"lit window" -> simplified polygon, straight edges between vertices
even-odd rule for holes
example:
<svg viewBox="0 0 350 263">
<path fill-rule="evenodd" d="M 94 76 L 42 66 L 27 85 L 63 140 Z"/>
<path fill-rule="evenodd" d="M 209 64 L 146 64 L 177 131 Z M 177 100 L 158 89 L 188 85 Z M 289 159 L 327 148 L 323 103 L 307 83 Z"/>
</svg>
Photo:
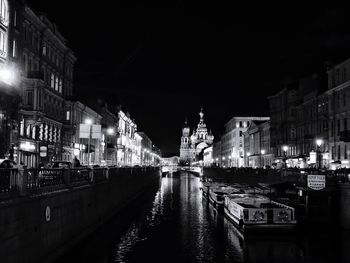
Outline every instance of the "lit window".
<svg viewBox="0 0 350 263">
<path fill-rule="evenodd" d="M 58 77 L 56 77 L 55 80 L 55 90 L 58 91 L 58 86 L 59 80 L 58 82 Z"/>
<path fill-rule="evenodd" d="M 6 27 L 8 24 L 8 11 L 7 0 L 0 0 L 0 19 L 1 23 L 5 25 Z"/>
<path fill-rule="evenodd" d="M 70 120 L 70 111 L 66 111 L 66 120 Z"/>
<path fill-rule="evenodd" d="M 52 72 L 51 75 L 51 86 L 50 84 L 51 88 L 54 88 L 55 82 L 55 76 Z"/>
<path fill-rule="evenodd" d="M 42 52 L 44 56 L 45 54 L 46 56 L 46 45 L 44 43 L 43 48 Z"/>
<path fill-rule="evenodd" d="M 17 27 L 17 11 L 14 11 L 13 20 L 13 26 L 16 27 Z"/>
<path fill-rule="evenodd" d="M 16 40 L 13 40 L 13 45 L 12 56 L 15 57 L 17 56 L 17 45 Z"/>
<path fill-rule="evenodd" d="M 63 85 L 62 79 L 60 79 L 59 82 L 59 93 L 62 93 L 62 89 Z"/>
<path fill-rule="evenodd" d="M 4 32 L 0 30 L 0 52 L 2 56 L 6 56 L 6 37 L 5 32 Z"/>
</svg>

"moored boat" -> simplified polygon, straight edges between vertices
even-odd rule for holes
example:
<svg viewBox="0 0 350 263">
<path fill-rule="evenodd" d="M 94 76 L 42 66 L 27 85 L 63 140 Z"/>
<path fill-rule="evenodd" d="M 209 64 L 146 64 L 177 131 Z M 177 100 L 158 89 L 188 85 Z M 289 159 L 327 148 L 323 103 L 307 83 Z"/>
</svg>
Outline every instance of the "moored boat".
<svg viewBox="0 0 350 263">
<path fill-rule="evenodd" d="M 237 188 L 230 186 L 215 186 L 217 187 L 212 187 L 209 189 L 209 193 L 208 197 L 209 201 L 213 206 L 213 207 L 219 211 L 223 211 L 225 196 L 232 194 L 236 194 L 241 193 L 241 190 Z"/>
<path fill-rule="evenodd" d="M 215 183 L 211 182 L 203 182 L 201 186 L 202 194 L 203 197 L 205 198 L 209 198 L 209 192 L 211 188 L 214 188 L 227 186 L 227 184 L 214 182 Z"/>
<path fill-rule="evenodd" d="M 259 232 L 267 229 L 269 234 L 274 230 L 278 232 L 286 230 L 291 230 L 296 226 L 295 213 L 294 208 L 274 201 L 264 196 L 255 194 L 232 194 L 225 196 L 224 204 L 224 212 L 226 217 L 243 233 L 252 231 L 253 232 Z"/>
</svg>

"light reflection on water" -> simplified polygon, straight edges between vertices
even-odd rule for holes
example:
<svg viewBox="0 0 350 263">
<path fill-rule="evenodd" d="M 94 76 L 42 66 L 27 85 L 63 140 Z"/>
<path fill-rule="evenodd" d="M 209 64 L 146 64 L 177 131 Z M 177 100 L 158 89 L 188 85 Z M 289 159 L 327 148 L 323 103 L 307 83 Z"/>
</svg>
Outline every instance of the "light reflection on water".
<svg viewBox="0 0 350 263">
<path fill-rule="evenodd" d="M 61 262 L 75 262 L 79 261 L 98 262 L 231 262 L 281 262 L 285 263 L 300 262 L 350 262 L 350 257 L 348 252 L 350 248 L 350 238 L 346 235 L 340 237 L 327 234 L 316 234 L 302 236 L 271 238 L 273 237 L 253 238 L 243 241 L 234 226 L 220 214 L 215 211 L 202 197 L 199 187 L 200 179 L 189 174 L 183 174 L 179 176 L 170 176 L 162 179 L 158 190 L 140 199 L 127 211 L 105 226 L 82 245 L 75 253 L 64 258 Z M 91 255 L 82 256 L 91 250 Z"/>
</svg>

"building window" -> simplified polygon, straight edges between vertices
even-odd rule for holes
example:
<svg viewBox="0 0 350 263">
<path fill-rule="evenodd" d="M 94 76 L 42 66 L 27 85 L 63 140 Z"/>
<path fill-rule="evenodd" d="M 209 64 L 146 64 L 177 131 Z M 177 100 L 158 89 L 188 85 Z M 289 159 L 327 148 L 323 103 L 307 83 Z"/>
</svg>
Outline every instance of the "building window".
<svg viewBox="0 0 350 263">
<path fill-rule="evenodd" d="M 17 27 L 17 12 L 15 9 L 13 16 L 13 26 L 16 27 Z"/>
<path fill-rule="evenodd" d="M 24 136 L 24 127 L 25 129 L 24 125 L 24 121 L 23 118 L 20 122 L 20 136 Z"/>
<path fill-rule="evenodd" d="M 338 147 L 338 153 L 337 151 L 338 156 L 338 160 L 342 159 L 341 158 L 341 148 L 339 144 Z"/>
<path fill-rule="evenodd" d="M 59 93 L 62 93 L 63 83 L 61 78 L 59 81 Z"/>
<path fill-rule="evenodd" d="M 44 44 L 43 46 L 42 53 L 45 57 L 46 56 L 47 50 L 46 49 L 46 45 Z"/>
<path fill-rule="evenodd" d="M 58 78 L 56 75 L 55 82 L 55 90 L 58 91 L 59 89 L 58 85 L 59 87 L 59 83 Z"/>
<path fill-rule="evenodd" d="M 13 40 L 13 43 L 12 56 L 15 57 L 17 56 L 17 45 L 16 40 Z"/>
<path fill-rule="evenodd" d="M 51 85 L 50 83 L 51 88 L 54 88 L 55 82 L 55 76 L 52 72 L 51 74 Z"/>
<path fill-rule="evenodd" d="M 31 106 L 33 106 L 33 92 L 31 91 L 30 90 L 27 94 L 27 104 Z"/>
<path fill-rule="evenodd" d="M 6 56 L 6 36 L 5 32 L 4 32 L 0 30 L 0 53 L 1 53 L 0 55 L 2 56 Z"/>
<path fill-rule="evenodd" d="M 8 24 L 8 11 L 7 0 L 0 0 L 0 17 L 1 23 L 5 25 L 6 27 Z"/>
<path fill-rule="evenodd" d="M 69 121 L 70 119 L 70 111 L 66 111 L 66 120 Z"/>
<path fill-rule="evenodd" d="M 344 148 L 344 159 L 347 159 L 347 146 L 345 143 Z"/>
</svg>

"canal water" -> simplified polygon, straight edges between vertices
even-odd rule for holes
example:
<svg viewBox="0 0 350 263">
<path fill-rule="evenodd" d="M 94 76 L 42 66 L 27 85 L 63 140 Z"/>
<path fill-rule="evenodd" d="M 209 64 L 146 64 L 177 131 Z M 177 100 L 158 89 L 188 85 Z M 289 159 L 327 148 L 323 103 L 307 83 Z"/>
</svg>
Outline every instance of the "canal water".
<svg viewBox="0 0 350 263">
<path fill-rule="evenodd" d="M 332 231 L 326 231 L 331 228 L 324 227 L 317 230 L 292 236 L 268 237 L 252 237 L 246 241 L 242 239 L 234 226 L 221 215 L 217 213 L 202 197 L 200 189 L 200 179 L 190 174 L 184 173 L 179 176 L 162 177 L 158 187 L 148 192 L 138 199 L 126 210 L 119 214 L 57 262 L 181 262 L 281 262 L 285 263 L 294 262 L 350 262 L 350 235 L 344 232 Z"/>
</svg>

